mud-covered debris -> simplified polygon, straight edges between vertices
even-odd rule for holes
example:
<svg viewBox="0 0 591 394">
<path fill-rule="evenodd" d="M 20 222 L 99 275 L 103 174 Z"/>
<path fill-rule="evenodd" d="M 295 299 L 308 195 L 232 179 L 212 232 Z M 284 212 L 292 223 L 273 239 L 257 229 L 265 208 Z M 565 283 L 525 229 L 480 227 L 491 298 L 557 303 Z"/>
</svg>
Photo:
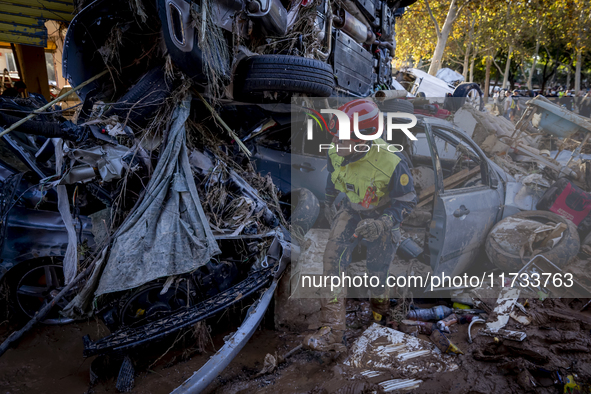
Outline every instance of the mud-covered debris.
<svg viewBox="0 0 591 394">
<path fill-rule="evenodd" d="M 511 312 L 519 297 L 520 289 L 511 287 L 506 287 L 501 290 L 498 297 L 496 305 L 493 310 L 493 312 L 489 318 L 486 327 L 489 331 L 493 332 L 502 328 L 505 327 L 509 320 Z"/>
<path fill-rule="evenodd" d="M 410 320 L 419 320 L 423 321 L 436 320 L 440 320 L 448 316 L 453 313 L 452 309 L 442 305 L 426 309 L 419 309 L 419 308 L 409 311 L 406 318 Z"/>
<path fill-rule="evenodd" d="M 447 338 L 439 329 L 435 329 L 430 336 L 430 339 L 435 345 L 440 350 L 444 353 L 451 354 L 464 354 L 464 352 L 460 349 Z"/>
<path fill-rule="evenodd" d="M 423 371 L 454 371 L 459 367 L 449 355 L 444 354 L 431 343 L 396 330 L 378 325 L 373 324 L 356 340 L 349 352 L 349 357 L 343 364 L 357 368 L 370 368 L 374 370 L 389 370 L 393 368 L 410 377 Z"/>
</svg>

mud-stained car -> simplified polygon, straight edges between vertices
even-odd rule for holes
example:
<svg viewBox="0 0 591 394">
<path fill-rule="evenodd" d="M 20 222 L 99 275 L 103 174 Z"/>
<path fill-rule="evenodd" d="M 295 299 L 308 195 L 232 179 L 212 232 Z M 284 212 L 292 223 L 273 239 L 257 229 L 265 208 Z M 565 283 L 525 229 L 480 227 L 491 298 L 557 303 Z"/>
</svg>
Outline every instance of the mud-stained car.
<svg viewBox="0 0 591 394">
<path fill-rule="evenodd" d="M 0 137 L 0 284 L 5 290 L 6 299 L 10 312 L 17 318 L 32 318 L 41 308 L 52 300 L 64 288 L 64 277 L 62 261 L 66 253 L 68 242 L 68 233 L 57 207 L 57 197 L 55 190 L 39 191 L 40 180 L 55 172 L 50 159 L 53 154 L 53 146 L 50 139 L 45 137 L 30 135 L 17 131 Z M 35 99 L 12 99 L 2 98 L 0 102 L 1 114 L 2 119 L 16 115 L 39 107 L 40 103 Z M 86 214 L 79 214 L 74 224 L 80 243 L 91 249 L 94 245 L 94 239 L 91 229 L 91 220 Z M 73 321 L 60 315 L 60 311 L 72 299 L 79 287 L 75 287 L 58 304 L 56 308 L 42 321 L 46 324 L 63 324 Z M 45 116 L 42 120 L 51 120 Z"/>
<path fill-rule="evenodd" d="M 508 184 L 514 190 L 515 179 L 487 157 L 477 144 L 462 130 L 450 122 L 433 117 L 417 115 L 418 124 L 410 130 L 418 141 L 411 141 L 403 133 L 393 134 L 394 139 L 386 142 L 402 145 L 404 153 L 411 165 L 411 172 L 415 178 L 431 179 L 429 183 L 415 181 L 415 187 L 420 198 L 431 196 L 426 202 L 419 203 L 417 210 L 428 212 L 429 219 L 424 221 L 427 231 L 425 235 L 425 253 L 435 275 L 444 273 L 451 275 L 464 272 L 476 260 L 490 230 L 500 219 L 520 211 L 512 201 L 514 193 L 506 193 Z M 263 120 L 244 139 L 252 149 L 257 171 L 270 175 L 284 194 L 303 187 L 311 190 L 319 201 L 324 201 L 326 180 L 328 174 L 326 152 L 319 151 L 318 144 L 330 144 L 332 136 L 327 133 L 312 140 L 305 138 L 305 127 L 292 135 L 292 124 L 282 121 L 283 115 L 278 115 L 275 121 L 272 116 Z"/>
<path fill-rule="evenodd" d="M 131 96 L 114 86 L 146 85 L 140 77 L 155 66 L 162 65 L 167 58 L 207 93 L 214 96 L 248 102 L 287 100 L 293 95 L 302 94 L 315 97 L 338 95 L 367 96 L 378 90 L 392 89 L 391 63 L 395 50 L 395 19 L 403 16 L 405 8 L 417 0 L 358 1 L 302 0 L 291 1 L 271 0 L 192 1 L 180 0 L 156 0 L 133 2 L 120 2 L 112 0 L 99 0 L 92 2 L 78 2 L 79 12 L 71 22 L 66 38 L 64 50 L 64 76 L 75 86 L 107 68 L 118 70 L 80 90 L 81 99 L 107 100 L 134 103 L 146 92 L 137 90 Z M 152 93 L 146 100 L 156 101 L 163 93 Z"/>
<path fill-rule="evenodd" d="M 141 153 L 132 131 L 117 126 L 113 129 L 101 122 L 78 126 L 59 117 L 27 122 L 2 137 L 0 166 L 2 202 L 2 257 L 0 271 L 12 302 L 23 316 L 31 318 L 61 291 L 67 278 L 65 260 L 72 240 L 79 253 L 75 259 L 74 275 L 90 261 L 96 264 L 88 280 L 76 284 L 46 319 L 46 323 L 62 323 L 97 315 L 112 333 L 98 340 L 84 339 L 84 356 L 118 353 L 134 354 L 146 343 L 160 340 L 226 310 L 238 302 L 255 301 L 259 316 L 267 309 L 278 279 L 290 260 L 293 247 L 289 234 L 274 209 L 244 177 L 246 172 L 230 166 L 219 156 L 206 150 L 187 152 L 185 137 L 191 103 L 189 97 L 164 117 L 173 124 L 169 130 L 168 144 L 162 145 L 160 155 L 136 159 Z M 27 108 L 4 102 L 5 108 L 17 110 L 0 112 L 0 133 L 35 107 Z M 241 327 L 249 333 L 233 344 L 244 344 L 257 327 L 259 322 Z M 71 232 L 62 218 L 74 219 Z M 145 169 L 153 165 L 151 176 L 147 180 Z M 115 139 L 107 130 L 120 132 Z M 276 193 L 271 182 L 269 192 Z"/>
<path fill-rule="evenodd" d="M 445 109 L 457 111 L 462 105 L 469 105 L 481 111 L 484 110 L 484 104 L 483 93 L 479 85 L 473 82 L 463 82 L 453 75 L 456 73 L 449 69 L 442 69 L 439 71 L 448 70 L 446 73 L 440 73 L 435 77 L 419 69 L 413 68 L 401 69 L 394 78 L 413 96 L 420 96 L 443 101 Z M 451 77 L 447 76 L 451 73 Z M 452 99 L 444 99 L 448 97 Z"/>
</svg>

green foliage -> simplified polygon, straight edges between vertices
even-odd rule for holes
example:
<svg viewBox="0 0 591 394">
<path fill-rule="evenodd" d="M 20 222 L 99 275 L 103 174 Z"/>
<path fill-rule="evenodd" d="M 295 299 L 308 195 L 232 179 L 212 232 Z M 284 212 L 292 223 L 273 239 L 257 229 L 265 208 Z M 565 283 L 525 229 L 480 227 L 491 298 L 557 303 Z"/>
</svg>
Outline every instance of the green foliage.
<svg viewBox="0 0 591 394">
<path fill-rule="evenodd" d="M 525 84 L 535 58 L 536 62 L 533 83 L 540 86 L 552 82 L 564 84 L 570 69 L 572 85 L 578 50 L 581 54 L 583 79 L 591 80 L 591 13 L 588 0 L 501 0 L 495 1 L 471 0 L 461 10 L 446 44 L 442 65 L 462 72 L 474 61 L 474 80 L 483 83 L 487 56 L 494 60 L 490 77 L 501 81 L 510 50 L 511 54 L 510 81 Z M 437 40 L 435 25 L 428 12 L 427 3 L 440 27 L 445 21 L 452 0 L 421 0 L 407 8 L 406 14 L 397 23 L 397 47 L 395 67 L 414 66 L 421 60 L 423 65 L 429 65 Z"/>
</svg>

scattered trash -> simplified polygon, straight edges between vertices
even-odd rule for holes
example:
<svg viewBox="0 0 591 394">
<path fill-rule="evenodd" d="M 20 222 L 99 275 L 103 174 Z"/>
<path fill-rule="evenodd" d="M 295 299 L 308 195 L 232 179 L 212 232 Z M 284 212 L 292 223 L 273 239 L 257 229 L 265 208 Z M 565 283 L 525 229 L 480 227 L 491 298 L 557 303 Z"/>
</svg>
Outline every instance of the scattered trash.
<svg viewBox="0 0 591 394">
<path fill-rule="evenodd" d="M 519 287 L 526 291 L 528 295 L 542 299 L 550 297 L 583 297 L 590 292 L 571 274 L 566 273 L 544 255 L 534 255 L 517 274 L 516 281 Z M 524 280 L 526 275 L 529 277 L 536 277 L 537 274 L 542 278 L 548 278 L 548 280 L 541 281 L 538 285 L 529 281 Z M 523 313 L 528 314 L 524 307 L 520 308 Z M 562 284 L 569 284 L 568 286 Z"/>
<path fill-rule="evenodd" d="M 496 329 L 492 330 L 487 328 L 480 331 L 481 334 L 493 337 L 501 337 L 505 339 L 516 341 L 523 341 L 527 336 L 525 332 L 516 331 L 503 329 Z"/>
<path fill-rule="evenodd" d="M 486 323 L 486 320 L 485 320 L 481 318 L 474 318 L 470 323 L 468 329 L 468 343 L 471 344 L 472 344 L 473 340 L 472 342 L 471 330 L 473 325 L 479 323 Z"/>
<path fill-rule="evenodd" d="M 402 390 L 406 391 L 409 390 L 417 389 L 423 381 L 416 379 L 394 379 L 386 381 L 379 383 L 379 384 L 384 392 L 390 392 L 398 390 Z"/>
<path fill-rule="evenodd" d="M 511 312 L 520 295 L 520 288 L 505 287 L 501 289 L 491 316 L 490 315 L 488 321 L 486 324 L 486 329 L 490 332 L 494 332 L 505 327 L 509 320 Z"/>
<path fill-rule="evenodd" d="M 415 336 L 418 334 L 431 335 L 432 331 L 436 328 L 436 324 L 427 322 L 411 320 L 406 319 L 401 321 L 398 325 L 398 329 L 403 332 Z"/>
<path fill-rule="evenodd" d="M 454 345 L 440 330 L 436 329 L 431 333 L 430 339 L 443 353 L 464 354 L 456 345 Z"/>
<path fill-rule="evenodd" d="M 449 327 L 454 324 L 458 323 L 459 319 L 457 315 L 453 313 L 448 316 L 441 320 L 440 320 L 436 323 L 437 329 L 443 332 L 448 333 L 450 332 Z"/>
<path fill-rule="evenodd" d="M 571 181 L 563 178 L 552 184 L 538 202 L 535 209 L 551 211 L 573 222 L 583 234 L 591 230 L 591 194 L 585 192 Z"/>
<path fill-rule="evenodd" d="M 492 228 L 486 240 L 485 249 L 488 256 L 492 263 L 505 272 L 518 272 L 523 268 L 524 260 L 539 253 L 561 267 L 566 265 L 573 257 L 577 255 L 580 247 L 579 235 L 573 223 L 554 213 L 543 211 L 524 211 L 503 219 Z"/>
<path fill-rule="evenodd" d="M 403 259 L 407 260 L 416 259 L 420 257 L 423 253 L 423 248 L 414 242 L 412 238 L 405 238 L 400 244 L 398 248 L 397 252 Z"/>
<path fill-rule="evenodd" d="M 410 310 L 407 315 L 406 318 L 410 320 L 419 320 L 423 321 L 436 320 L 440 320 L 448 316 L 453 313 L 452 309 L 448 307 L 440 305 L 440 306 L 433 307 L 428 309 L 418 309 Z"/>
</svg>

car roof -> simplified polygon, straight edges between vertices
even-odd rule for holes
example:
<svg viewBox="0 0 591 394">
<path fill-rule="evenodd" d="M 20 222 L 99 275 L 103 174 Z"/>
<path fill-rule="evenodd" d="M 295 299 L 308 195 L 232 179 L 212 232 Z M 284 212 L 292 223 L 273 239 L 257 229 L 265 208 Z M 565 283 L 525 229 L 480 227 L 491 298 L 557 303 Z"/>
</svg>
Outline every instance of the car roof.
<svg viewBox="0 0 591 394">
<path fill-rule="evenodd" d="M 417 119 L 417 124 L 425 124 L 443 126 L 458 129 L 458 127 L 454 124 L 444 119 L 439 118 L 430 116 L 422 115 L 415 114 L 415 115 Z"/>
</svg>

